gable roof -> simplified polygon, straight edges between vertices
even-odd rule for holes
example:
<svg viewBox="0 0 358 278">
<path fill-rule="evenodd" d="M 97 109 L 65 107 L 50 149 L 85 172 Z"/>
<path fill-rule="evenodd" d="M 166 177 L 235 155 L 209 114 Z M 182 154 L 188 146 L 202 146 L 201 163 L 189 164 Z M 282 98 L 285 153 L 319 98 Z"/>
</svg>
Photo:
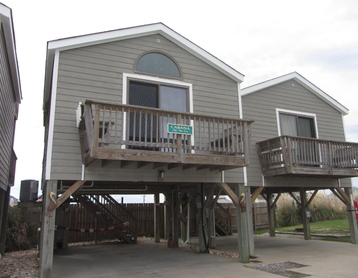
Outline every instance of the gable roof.
<svg viewBox="0 0 358 278">
<path fill-rule="evenodd" d="M 12 10 L 8 7 L 1 3 L 0 4 L 0 23 L 2 27 L 5 39 L 6 47 L 10 69 L 11 76 L 14 88 L 15 98 L 18 103 L 20 103 L 22 96 L 20 78 L 18 64 L 16 48 L 14 29 L 13 25 Z"/>
<path fill-rule="evenodd" d="M 205 50 L 179 34 L 162 23 L 155 23 L 146 25 L 115 30 L 73 37 L 51 41 L 48 42 L 46 63 L 45 84 L 44 105 L 49 96 L 52 77 L 52 73 L 54 58 L 56 52 L 66 50 L 99 44 L 115 41 L 157 34 L 161 35 L 218 70 L 235 81 L 241 83 L 245 76 Z"/>
<path fill-rule="evenodd" d="M 250 94 L 279 84 L 285 82 L 289 80 L 294 80 L 301 85 L 318 97 L 339 111 L 344 115 L 348 115 L 349 111 L 348 109 L 333 98 L 320 89 L 297 72 L 293 72 L 288 74 L 272 79 L 250 86 L 242 89 L 241 94 L 243 97 Z"/>
</svg>

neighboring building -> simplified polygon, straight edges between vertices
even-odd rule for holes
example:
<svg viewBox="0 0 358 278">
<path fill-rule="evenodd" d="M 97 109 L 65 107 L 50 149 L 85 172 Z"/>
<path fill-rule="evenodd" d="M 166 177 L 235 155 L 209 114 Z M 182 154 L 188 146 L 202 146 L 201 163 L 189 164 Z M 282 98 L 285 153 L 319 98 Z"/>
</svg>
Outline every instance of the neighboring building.
<svg viewBox="0 0 358 278">
<path fill-rule="evenodd" d="M 5 246 L 7 218 L 7 214 L 9 203 L 10 187 L 14 185 L 15 170 L 16 160 L 16 156 L 13 149 L 15 126 L 18 115 L 19 104 L 21 100 L 21 90 L 16 51 L 12 13 L 11 9 L 0 3 L 0 124 L 1 128 L 0 133 L 0 254 L 4 254 Z"/>
<path fill-rule="evenodd" d="M 350 177 L 358 177 L 358 144 L 345 142 L 345 135 L 343 117 L 348 114 L 348 109 L 296 72 L 289 74 L 276 78 L 242 89 L 242 104 L 244 116 L 253 119 L 255 122 L 252 128 L 251 137 L 250 164 L 246 171 L 247 183 L 257 193 L 261 192 L 268 196 L 270 204 L 272 194 L 287 192 L 300 194 L 301 200 L 306 198 L 306 192 L 329 188 L 349 206 L 352 188 Z"/>
<path fill-rule="evenodd" d="M 58 193 L 68 194 L 77 195 L 84 205 L 89 205 L 89 198 L 96 199 L 95 194 L 131 193 L 136 194 L 164 194 L 171 206 L 174 219 L 172 227 L 167 225 L 167 235 L 172 230 L 174 241 L 178 240 L 177 216 L 179 207 L 173 203 L 192 198 L 218 192 L 220 186 L 226 186 L 224 190 L 243 185 L 243 179 L 237 179 L 243 167 L 248 165 L 249 131 L 251 121 L 243 120 L 239 107 L 240 99 L 240 84 L 243 80 L 243 75 L 161 23 L 153 24 L 48 42 L 44 97 L 45 149 L 43 176 L 44 194 L 44 206 L 54 207 L 53 198 Z M 44 227 L 42 241 L 49 246 L 42 248 L 41 263 L 43 273 L 51 268 L 50 255 L 52 246 L 49 242 L 54 224 L 49 217 L 48 227 Z M 51 212 L 47 210 L 46 219 Z"/>
</svg>

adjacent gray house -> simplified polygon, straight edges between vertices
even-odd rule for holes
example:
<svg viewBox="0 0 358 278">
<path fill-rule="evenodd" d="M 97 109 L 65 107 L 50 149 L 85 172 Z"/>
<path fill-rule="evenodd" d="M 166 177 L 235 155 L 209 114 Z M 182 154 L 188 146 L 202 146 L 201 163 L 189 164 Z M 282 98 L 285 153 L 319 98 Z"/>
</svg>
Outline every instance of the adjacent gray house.
<svg viewBox="0 0 358 278">
<path fill-rule="evenodd" d="M 200 214 L 206 208 L 212 208 L 221 192 L 228 193 L 238 206 L 243 205 L 238 217 L 246 224 L 246 215 L 243 203 L 245 198 L 244 190 L 243 169 L 248 163 L 250 120 L 243 119 L 240 107 L 240 85 L 243 80 L 243 75 L 195 44 L 161 23 L 135 27 L 52 41 L 48 43 L 43 107 L 45 130 L 45 145 L 43 175 L 44 208 L 40 260 L 42 277 L 49 277 L 51 271 L 55 210 L 71 195 L 91 211 L 100 210 L 99 203 L 114 203 L 109 194 L 121 193 L 142 194 L 155 194 L 155 202 L 159 203 L 159 193 L 165 194 L 168 213 L 166 219 L 155 219 L 155 225 L 165 221 L 166 236 L 173 235 L 174 246 L 178 245 L 179 204 L 186 206 L 195 200 Z M 240 244 L 241 261 L 249 261 L 249 251 L 245 244 Z M 135 242 L 135 238 L 118 234 L 125 242 Z M 204 247 L 204 235 L 201 228 L 199 236 L 202 250 Z M 240 225 L 245 230 L 240 235 L 247 234 L 246 225 Z M 210 228 L 211 237 L 215 239 L 215 232 Z M 211 218 L 209 226 L 213 227 L 215 221 Z M 159 234 L 154 235 L 159 242 Z"/>
<path fill-rule="evenodd" d="M 313 199 L 318 190 L 329 189 L 347 205 L 351 222 L 352 241 L 357 242 L 357 229 L 351 206 L 352 202 L 352 191 L 350 177 L 358 177 L 358 144 L 346 142 L 345 135 L 343 117 L 348 114 L 348 109 L 296 72 L 294 72 L 242 89 L 242 107 L 244 116 L 255 120 L 251 133 L 250 164 L 246 169 L 245 180 L 257 197 L 260 193 L 266 196 L 270 210 L 277 200 L 271 200 L 272 194 L 276 193 L 279 199 L 281 193 L 288 192 L 301 204 L 307 202 L 304 206 L 303 216 L 307 216 L 308 203 Z M 305 233 L 306 238 L 310 238 L 308 217 L 307 217 Z M 313 192 L 312 197 L 306 201 L 306 191 Z M 274 235 L 274 228 L 271 224 L 271 234 Z"/>
<path fill-rule="evenodd" d="M 0 256 L 4 254 L 6 237 L 7 215 L 9 203 L 10 191 L 10 187 L 14 185 L 16 157 L 13 147 L 14 140 L 15 126 L 18 114 L 19 104 L 21 100 L 21 90 L 16 51 L 15 38 L 13 25 L 12 10 L 8 7 L 0 3 L 0 129 L 0 216 Z"/>
</svg>

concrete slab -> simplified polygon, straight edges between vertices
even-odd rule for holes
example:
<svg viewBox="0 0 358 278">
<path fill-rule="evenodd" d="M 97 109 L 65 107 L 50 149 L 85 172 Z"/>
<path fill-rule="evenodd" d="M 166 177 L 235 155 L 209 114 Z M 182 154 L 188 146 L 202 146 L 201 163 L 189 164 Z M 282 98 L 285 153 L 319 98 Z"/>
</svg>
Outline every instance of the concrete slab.
<svg viewBox="0 0 358 278">
<path fill-rule="evenodd" d="M 256 263 L 242 264 L 236 260 L 208 254 L 197 254 L 189 248 L 167 248 L 166 244 L 149 241 L 143 241 L 135 245 L 110 243 L 93 246 L 71 247 L 66 250 L 57 250 L 54 259 L 53 278 L 72 277 L 80 278 L 139 277 L 238 277 L 280 277 L 277 275 L 246 267 L 248 266 L 261 265 Z M 288 261 L 308 265 L 307 267 L 292 270 L 316 277 L 358 277 L 358 245 L 317 240 L 306 241 L 301 239 L 285 238 L 280 237 L 272 238 L 265 236 L 256 236 L 255 239 L 257 260 L 265 264 L 279 263 Z M 237 236 L 217 238 L 217 250 L 237 253 Z"/>
</svg>

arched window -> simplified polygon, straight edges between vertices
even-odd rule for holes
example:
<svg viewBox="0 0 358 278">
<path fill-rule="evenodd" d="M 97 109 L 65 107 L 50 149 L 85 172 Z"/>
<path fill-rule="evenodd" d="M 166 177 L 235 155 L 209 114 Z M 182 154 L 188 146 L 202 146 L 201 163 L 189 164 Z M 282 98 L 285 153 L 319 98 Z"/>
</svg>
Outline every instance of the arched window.
<svg viewBox="0 0 358 278">
<path fill-rule="evenodd" d="M 135 70 L 139 72 L 146 73 L 168 77 L 181 78 L 181 74 L 179 68 L 173 60 L 167 56 L 163 54 L 155 52 L 151 52 L 143 55 L 137 62 Z"/>
</svg>

